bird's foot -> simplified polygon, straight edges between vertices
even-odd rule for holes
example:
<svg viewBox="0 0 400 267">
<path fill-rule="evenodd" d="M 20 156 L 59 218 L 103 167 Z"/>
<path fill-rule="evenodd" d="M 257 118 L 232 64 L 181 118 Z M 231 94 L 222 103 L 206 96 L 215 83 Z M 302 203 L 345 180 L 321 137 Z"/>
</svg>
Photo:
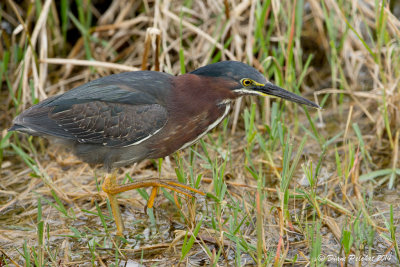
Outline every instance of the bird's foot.
<svg viewBox="0 0 400 267">
<path fill-rule="evenodd" d="M 131 183 L 120 185 L 116 184 L 112 179 L 114 177 L 106 177 L 102 187 L 103 191 L 109 194 L 116 194 L 127 191 L 140 188 L 149 187 L 163 187 L 174 191 L 181 194 L 185 195 L 189 197 L 193 197 L 195 193 L 202 195 L 206 194 L 199 190 L 172 180 L 163 179 L 163 180 L 156 178 L 148 178 L 145 180 L 141 180 L 135 181 Z"/>
<path fill-rule="evenodd" d="M 115 173 L 109 176 L 106 176 L 102 186 L 103 191 L 107 194 L 110 201 L 111 206 L 114 217 L 117 227 L 117 235 L 122 235 L 124 228 L 123 222 L 121 216 L 119 206 L 116 198 L 116 194 L 134 189 L 142 188 L 147 187 L 153 187 L 147 203 L 147 208 L 152 208 L 154 205 L 155 199 L 157 195 L 159 187 L 163 187 L 192 198 L 196 193 L 202 195 L 206 195 L 202 191 L 183 184 L 177 182 L 173 180 L 160 179 L 156 178 L 152 178 L 144 180 L 140 180 L 127 184 L 122 185 L 118 185 L 116 181 L 116 175 Z"/>
</svg>

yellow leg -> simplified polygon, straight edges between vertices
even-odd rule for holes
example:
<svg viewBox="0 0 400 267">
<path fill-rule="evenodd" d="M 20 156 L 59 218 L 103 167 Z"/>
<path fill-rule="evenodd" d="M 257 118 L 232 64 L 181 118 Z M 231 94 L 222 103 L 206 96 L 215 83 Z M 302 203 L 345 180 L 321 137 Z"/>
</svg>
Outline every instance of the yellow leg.
<svg viewBox="0 0 400 267">
<path fill-rule="evenodd" d="M 158 190 L 159 187 L 163 187 L 184 195 L 189 197 L 193 197 L 195 192 L 201 195 L 205 195 L 204 193 L 194 188 L 179 183 L 175 181 L 169 180 L 161 180 L 157 178 L 146 179 L 145 181 L 135 181 L 135 182 L 123 185 L 118 185 L 116 181 L 116 172 L 110 176 L 106 176 L 106 177 L 102 186 L 103 191 L 107 193 L 111 206 L 113 214 L 117 228 L 117 235 L 122 235 L 124 229 L 124 225 L 122 219 L 119 207 L 116 196 L 116 194 L 134 189 L 146 187 L 153 187 L 147 204 L 148 209 L 153 207 Z"/>
<path fill-rule="evenodd" d="M 158 188 L 160 187 L 153 187 L 147 203 L 147 208 L 152 208 L 154 205 L 155 199 L 158 192 Z"/>
<path fill-rule="evenodd" d="M 174 199 L 175 203 L 179 210 L 180 208 L 181 210 L 181 206 L 178 200 L 177 194 L 174 192 Z"/>
<path fill-rule="evenodd" d="M 117 198 L 117 196 L 118 195 L 107 192 L 108 187 L 109 188 L 114 188 L 118 186 L 117 182 L 116 181 L 116 174 L 115 172 L 109 176 L 106 176 L 102 186 L 103 191 L 106 192 L 110 203 L 115 222 L 117 229 L 117 235 L 122 236 L 123 236 L 124 226 L 124 225 L 121 214 L 120 209 Z"/>
<path fill-rule="evenodd" d="M 151 178 L 144 181 L 135 181 L 135 182 L 123 185 L 109 186 L 103 186 L 103 191 L 110 194 L 116 194 L 134 189 L 146 187 L 163 187 L 184 195 L 189 197 L 193 197 L 193 193 L 198 193 L 198 194 L 202 195 L 206 194 L 196 189 L 186 185 L 181 184 L 177 182 L 169 180 L 161 180 L 157 178 Z M 192 193 L 183 191 L 184 190 L 191 191 Z"/>
</svg>

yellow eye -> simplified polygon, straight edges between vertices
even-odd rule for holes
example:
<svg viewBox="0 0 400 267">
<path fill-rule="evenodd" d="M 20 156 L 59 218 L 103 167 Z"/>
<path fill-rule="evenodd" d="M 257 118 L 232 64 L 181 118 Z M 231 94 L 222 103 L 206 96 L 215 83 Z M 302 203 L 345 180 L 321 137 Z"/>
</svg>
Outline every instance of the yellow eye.
<svg viewBox="0 0 400 267">
<path fill-rule="evenodd" d="M 242 79 L 241 82 L 243 86 L 249 86 L 253 84 L 254 82 L 250 79 Z"/>
</svg>

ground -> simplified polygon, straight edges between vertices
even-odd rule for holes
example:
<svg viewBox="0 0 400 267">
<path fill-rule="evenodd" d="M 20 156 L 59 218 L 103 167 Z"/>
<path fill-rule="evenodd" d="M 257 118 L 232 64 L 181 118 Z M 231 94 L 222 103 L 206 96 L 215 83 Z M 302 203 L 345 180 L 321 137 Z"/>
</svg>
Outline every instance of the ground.
<svg viewBox="0 0 400 267">
<path fill-rule="evenodd" d="M 134 266 L 253 266 L 280 266 L 290 264 L 297 266 L 393 266 L 399 264 L 400 185 L 399 181 L 400 87 L 399 4 L 395 1 L 353 1 L 315 0 L 301 1 L 118 1 L 76 1 L 10 1 L 0 4 L 1 33 L 0 50 L 1 108 L 0 175 L 0 266 L 46 265 L 69 266 L 109 265 Z M 48 140 L 7 131 L 16 115 L 46 97 L 67 91 L 90 80 L 117 72 L 144 69 L 158 70 L 177 75 L 220 60 L 238 60 L 253 66 L 278 85 L 319 103 L 324 109 L 317 110 L 270 98 L 245 97 L 236 103 L 230 116 L 197 144 L 163 159 L 148 160 L 117 170 L 120 183 L 155 177 L 175 179 L 199 188 L 208 195 L 188 199 L 165 190 L 158 195 L 154 209 L 146 210 L 149 189 L 122 193 L 119 198 L 126 229 L 123 238 L 116 236 L 107 196 L 100 188 L 106 172 L 99 166 L 89 166 L 73 156 L 68 149 Z"/>
</svg>

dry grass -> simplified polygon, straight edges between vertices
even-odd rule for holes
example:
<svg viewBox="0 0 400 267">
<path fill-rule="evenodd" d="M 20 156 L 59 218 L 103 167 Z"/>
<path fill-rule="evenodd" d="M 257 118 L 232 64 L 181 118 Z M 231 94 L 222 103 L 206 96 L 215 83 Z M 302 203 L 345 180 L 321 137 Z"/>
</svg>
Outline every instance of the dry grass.
<svg viewBox="0 0 400 267">
<path fill-rule="evenodd" d="M 0 265 L 100 265 L 140 263 L 146 266 L 193 265 L 282 265 L 287 264 L 321 266 L 338 264 L 330 257 L 324 263 L 318 255 L 334 255 L 358 266 L 366 264 L 392 266 L 399 263 L 400 165 L 399 154 L 400 112 L 400 5 L 395 1 L 362 1 L 311 0 L 283 1 L 213 1 L 114 1 L 110 4 L 100 1 L 8 1 L 0 4 L 0 56 L 1 101 L 0 184 Z M 82 163 L 61 148 L 42 139 L 7 133 L 14 115 L 47 97 L 64 92 L 90 80 L 114 73 L 145 68 L 177 74 L 220 60 L 239 60 L 254 66 L 280 85 L 317 101 L 323 106 L 323 110 L 304 110 L 294 104 L 273 102 L 269 99 L 246 98 L 237 102 L 234 113 L 198 145 L 161 161 L 148 160 L 120 171 L 121 178 L 172 177 L 179 175 L 192 181 L 202 174 L 201 190 L 209 193 L 208 197 L 195 200 L 178 199 L 183 209 L 176 208 L 172 195 L 158 197 L 155 211 L 144 212 L 144 192 L 122 193 L 120 200 L 129 233 L 124 239 L 116 238 L 106 196 L 99 187 L 103 178 L 102 171 Z M 382 257 L 379 263 L 369 260 L 354 263 L 348 255 Z"/>
</svg>

